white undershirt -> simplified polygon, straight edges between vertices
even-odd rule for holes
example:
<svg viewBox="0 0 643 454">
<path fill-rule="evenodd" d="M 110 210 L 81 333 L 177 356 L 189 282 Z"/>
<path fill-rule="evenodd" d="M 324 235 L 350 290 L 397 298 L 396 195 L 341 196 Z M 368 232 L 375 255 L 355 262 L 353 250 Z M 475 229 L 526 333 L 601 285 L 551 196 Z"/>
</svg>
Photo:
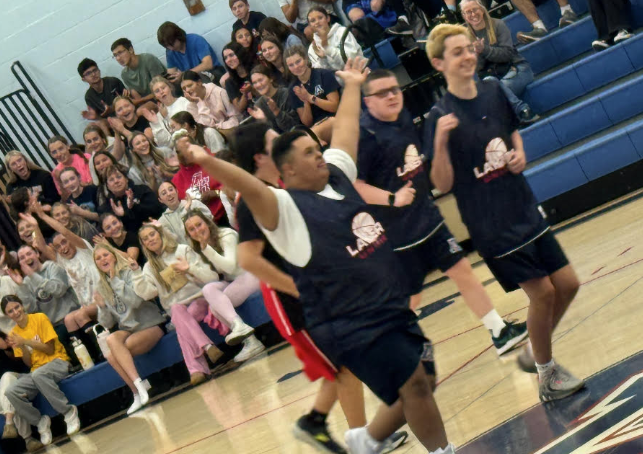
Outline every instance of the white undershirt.
<svg viewBox="0 0 643 454">
<path fill-rule="evenodd" d="M 295 266 L 302 267 L 309 263 L 312 253 L 312 247 L 308 230 L 304 218 L 292 197 L 286 190 L 269 187 L 275 193 L 278 203 L 279 217 L 277 227 L 272 231 L 267 230 L 257 222 L 265 235 L 277 252 L 286 260 Z M 337 149 L 329 149 L 324 154 L 325 161 L 338 167 L 348 178 L 351 182 L 355 182 L 357 175 L 356 165 L 352 157 L 344 151 Z M 343 200 L 344 196 L 335 191 L 328 183 L 318 194 L 329 199 Z"/>
</svg>

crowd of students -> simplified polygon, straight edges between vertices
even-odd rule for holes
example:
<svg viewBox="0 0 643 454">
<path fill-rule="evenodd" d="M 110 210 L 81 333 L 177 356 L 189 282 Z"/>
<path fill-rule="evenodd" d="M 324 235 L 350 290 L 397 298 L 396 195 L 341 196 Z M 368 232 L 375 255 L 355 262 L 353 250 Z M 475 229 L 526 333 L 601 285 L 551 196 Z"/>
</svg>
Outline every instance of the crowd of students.
<svg viewBox="0 0 643 454">
<path fill-rule="evenodd" d="M 223 354 L 199 325 L 205 321 L 231 345 L 244 344 L 234 361 L 245 361 L 265 349 L 235 309 L 259 289 L 280 332 L 294 347 L 310 379 L 325 378 L 316 405 L 296 423 L 297 431 L 332 452 L 344 452 L 327 432 L 325 419 L 338 395 L 351 428 L 345 439 L 354 453 L 374 453 L 393 448 L 407 438 L 397 430 L 406 419 L 422 444 L 435 453 L 452 453 L 431 391 L 435 385 L 431 345 L 421 332 L 413 314 L 427 273 L 437 267 L 455 282 L 469 307 L 489 330 L 499 356 L 532 336 L 519 361 L 523 369 L 539 373 L 542 400 L 561 399 L 584 385 L 551 359 L 551 333 L 574 296 L 579 282 L 541 216 L 522 174 L 525 159 L 518 127 L 538 119 L 519 97 L 534 74 L 512 44 L 508 29 L 475 0 L 463 0 L 460 6 L 468 27 L 440 26 L 429 35 L 428 53 L 434 67 L 445 74 L 449 92 L 431 111 L 423 137 L 404 108 L 401 88 L 394 74 L 383 69 L 366 76 L 361 46 L 350 32 L 344 42 L 347 64 L 338 49 L 345 30 L 333 13 L 332 1 L 284 0 L 279 3 L 292 27 L 250 9 L 247 0 L 229 0 L 237 20 L 219 61 L 208 41 L 167 21 L 158 28 L 158 41 L 166 50 L 167 67 L 151 54 L 137 54 L 128 38 L 116 40 L 110 50 L 123 68 L 121 79 L 102 76 L 95 61 L 85 58 L 77 71 L 88 86 L 84 116 L 89 122 L 78 145 L 56 135 L 46 144 L 56 167 L 49 173 L 18 150 L 4 156 L 9 178 L 6 195 L 22 245 L 14 252 L 2 247 L 0 285 L 3 376 L 0 385 L 0 407 L 6 419 L 3 438 L 23 436 L 30 451 L 51 442 L 50 420 L 29 403 L 39 391 L 65 419 L 69 435 L 80 429 L 77 411 L 56 385 L 78 366 L 71 339 L 82 340 L 95 361 L 107 360 L 133 392 L 129 415 L 149 402 L 148 390 L 132 359 L 151 350 L 173 326 L 193 385 L 204 382 Z M 430 186 L 453 191 L 477 249 L 506 290 L 524 289 L 532 301 L 527 324 L 501 319 L 433 203 Z M 352 20 L 388 12 L 388 25 L 402 29 L 406 18 L 385 2 L 350 2 L 345 6 Z M 366 427 L 360 381 L 367 384 L 387 405 L 376 416 L 378 423 Z M 105 357 L 90 332 L 97 322 L 111 331 Z M 31 426 L 38 427 L 40 442 L 31 436 Z"/>
</svg>

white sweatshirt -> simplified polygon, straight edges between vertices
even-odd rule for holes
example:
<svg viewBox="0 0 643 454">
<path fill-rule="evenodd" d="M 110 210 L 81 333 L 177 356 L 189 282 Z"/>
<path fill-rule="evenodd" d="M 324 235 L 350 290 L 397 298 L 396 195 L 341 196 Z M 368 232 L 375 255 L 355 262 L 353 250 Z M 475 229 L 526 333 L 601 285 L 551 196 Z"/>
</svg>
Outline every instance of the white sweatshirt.
<svg viewBox="0 0 643 454">
<path fill-rule="evenodd" d="M 175 100 L 173 104 L 167 107 L 167 116 L 163 117 L 159 111 L 157 114 L 157 122 L 150 122 L 156 145 L 160 147 L 172 147 L 171 135 L 170 130 L 169 123 L 172 116 L 181 111 L 188 111 L 196 120 L 198 111 L 196 104 L 189 101 L 184 97 L 180 97 Z"/>
<path fill-rule="evenodd" d="M 340 42 L 346 28 L 338 23 L 336 23 L 331 26 L 328 37 L 328 44 L 323 49 L 326 55 L 324 58 L 320 58 L 315 52 L 312 44 L 309 46 L 308 55 L 313 68 L 319 68 L 328 69 L 336 71 L 344 69 L 345 64 L 340 53 Z M 344 45 L 347 58 L 354 58 L 357 56 L 363 56 L 362 49 L 353 35 L 349 33 Z M 322 48 L 321 39 L 316 33 L 313 38 L 318 47 Z"/>
<path fill-rule="evenodd" d="M 219 254 L 209 244 L 203 252 L 204 254 L 217 270 L 220 273 L 224 276 L 225 280 L 231 282 L 246 271 L 238 266 L 237 255 L 238 233 L 232 229 L 223 227 L 218 229 L 220 244 L 223 250 L 223 254 Z"/>
<path fill-rule="evenodd" d="M 186 209 L 187 203 L 185 200 L 181 200 L 178 209 L 173 211 L 168 207 L 158 220 L 165 229 L 176 237 L 177 242 L 190 245 L 189 239 L 184 227 L 184 223 L 183 219 L 189 210 Z M 212 213 L 208 207 L 198 200 L 192 200 L 190 210 L 198 210 L 211 220 L 213 219 Z"/>
</svg>

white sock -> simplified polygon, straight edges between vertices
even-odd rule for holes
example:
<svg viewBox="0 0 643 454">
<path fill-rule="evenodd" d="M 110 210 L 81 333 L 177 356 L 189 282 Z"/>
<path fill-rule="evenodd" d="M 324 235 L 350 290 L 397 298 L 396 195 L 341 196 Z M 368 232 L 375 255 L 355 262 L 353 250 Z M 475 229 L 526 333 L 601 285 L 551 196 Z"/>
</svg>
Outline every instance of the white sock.
<svg viewBox="0 0 643 454">
<path fill-rule="evenodd" d="M 445 448 L 439 448 L 431 453 L 429 454 L 455 454 L 455 448 L 453 444 L 449 443 L 448 444 Z"/>
<path fill-rule="evenodd" d="M 400 15 L 402 16 L 398 16 L 398 21 L 402 20 L 403 21 L 407 23 L 407 24 L 409 23 L 408 18 L 404 15 Z"/>
<path fill-rule="evenodd" d="M 492 332 L 493 337 L 498 337 L 503 329 L 506 325 L 505 322 L 499 315 L 495 309 L 493 309 L 488 313 L 484 316 L 483 316 L 481 320 L 486 328 Z"/>
<path fill-rule="evenodd" d="M 532 23 L 533 28 L 539 28 L 545 30 L 546 30 L 546 28 L 542 20 L 538 20 Z"/>
<path fill-rule="evenodd" d="M 149 398 L 149 396 L 146 389 L 144 384 L 140 377 L 132 381 L 135 386 L 138 392 L 139 397 L 140 397 L 141 404 L 144 405 L 148 402 Z"/>
<path fill-rule="evenodd" d="M 451 11 L 456 11 L 456 9 L 457 9 L 455 4 L 451 5 L 452 4 L 447 4 L 447 8 Z"/>
<path fill-rule="evenodd" d="M 561 15 L 568 11 L 573 13 L 573 11 L 571 5 L 567 4 L 569 5 L 562 6 L 560 7 L 561 13 Z"/>
<path fill-rule="evenodd" d="M 536 363 L 537 370 L 539 375 L 539 378 L 542 378 L 550 369 L 554 367 L 555 364 L 553 358 L 547 363 L 545 364 L 540 364 Z"/>
</svg>

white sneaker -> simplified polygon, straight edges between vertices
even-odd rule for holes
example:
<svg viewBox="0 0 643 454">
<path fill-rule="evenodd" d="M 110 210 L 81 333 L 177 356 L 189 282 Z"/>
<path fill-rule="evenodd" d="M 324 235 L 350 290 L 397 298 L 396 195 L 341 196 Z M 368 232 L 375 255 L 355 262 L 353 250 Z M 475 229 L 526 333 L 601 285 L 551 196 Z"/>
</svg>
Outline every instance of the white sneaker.
<svg viewBox="0 0 643 454">
<path fill-rule="evenodd" d="M 244 346 L 240 353 L 234 357 L 234 362 L 243 362 L 259 354 L 265 350 L 265 346 L 253 335 L 252 335 L 243 342 Z"/>
<path fill-rule="evenodd" d="M 64 415 L 64 420 L 66 424 L 67 428 L 67 434 L 70 435 L 76 434 L 80 429 L 81 424 L 78 415 L 78 411 L 76 406 L 72 405 L 72 409 L 68 413 Z"/>
<path fill-rule="evenodd" d="M 626 30 L 624 29 L 618 32 L 618 33 L 614 38 L 614 43 L 617 44 L 628 39 L 632 37 L 633 35 Z"/>
<path fill-rule="evenodd" d="M 348 451 L 352 454 L 377 454 L 381 452 L 382 444 L 373 439 L 368 433 L 366 427 L 362 427 L 360 428 L 350 429 L 345 434 L 345 442 L 348 447 Z"/>
<path fill-rule="evenodd" d="M 145 382 L 143 382 L 139 377 L 134 383 L 135 386 L 138 392 L 139 397 L 141 405 L 142 406 L 146 405 L 147 404 L 149 400 L 149 396 L 147 392 L 148 388 L 145 386 Z"/>
<path fill-rule="evenodd" d="M 434 451 L 430 454 L 455 454 L 456 450 L 455 451 L 455 446 L 451 443 L 450 443 L 444 448 L 440 448 L 435 451 Z"/>
<path fill-rule="evenodd" d="M 43 415 L 40 419 L 37 425 L 37 428 L 40 435 L 40 440 L 43 445 L 47 445 L 51 444 L 52 440 L 52 434 L 50 428 L 51 421 L 49 416 Z"/>
<path fill-rule="evenodd" d="M 244 323 L 241 318 L 236 318 L 232 323 L 232 329 L 230 333 L 225 337 L 226 344 L 233 346 L 238 344 L 242 342 L 254 333 L 254 328 Z"/>
<path fill-rule="evenodd" d="M 132 405 L 131 405 L 127 411 L 127 415 L 130 415 L 134 413 L 143 407 L 143 405 L 141 402 L 139 394 L 134 394 L 134 400 Z"/>
</svg>

